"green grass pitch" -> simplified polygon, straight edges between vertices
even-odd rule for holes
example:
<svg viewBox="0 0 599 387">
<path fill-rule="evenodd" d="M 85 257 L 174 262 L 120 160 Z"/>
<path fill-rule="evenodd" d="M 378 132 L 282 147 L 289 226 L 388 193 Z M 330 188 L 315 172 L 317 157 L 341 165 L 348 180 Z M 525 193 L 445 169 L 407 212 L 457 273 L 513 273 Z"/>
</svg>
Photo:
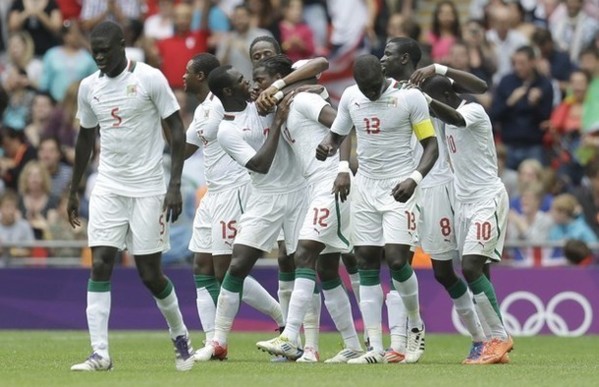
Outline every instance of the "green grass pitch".
<svg viewBox="0 0 599 387">
<path fill-rule="evenodd" d="M 468 339 L 455 335 L 427 335 L 427 351 L 419 364 L 411 365 L 384 364 L 378 365 L 346 365 L 270 363 L 268 355 L 256 349 L 254 342 L 275 336 L 267 333 L 233 333 L 231 337 L 229 360 L 221 362 L 197 363 L 188 374 L 175 371 L 173 350 L 166 332 L 123 331 L 111 332 L 111 352 L 115 368 L 111 373 L 74 373 L 69 371 L 70 365 L 83 360 L 89 353 L 88 333 L 79 331 L 0 331 L 0 386 L 216 386 L 252 387 L 299 386 L 304 387 L 327 386 L 383 386 L 387 385 L 410 386 L 567 386 L 599 386 L 599 336 L 570 339 L 547 337 L 516 338 L 515 349 L 511 354 L 512 363 L 508 365 L 476 366 L 459 365 L 468 350 Z M 340 338 L 336 333 L 321 334 L 321 360 L 330 357 L 340 350 Z M 202 334 L 194 331 L 195 347 L 201 344 Z"/>
</svg>

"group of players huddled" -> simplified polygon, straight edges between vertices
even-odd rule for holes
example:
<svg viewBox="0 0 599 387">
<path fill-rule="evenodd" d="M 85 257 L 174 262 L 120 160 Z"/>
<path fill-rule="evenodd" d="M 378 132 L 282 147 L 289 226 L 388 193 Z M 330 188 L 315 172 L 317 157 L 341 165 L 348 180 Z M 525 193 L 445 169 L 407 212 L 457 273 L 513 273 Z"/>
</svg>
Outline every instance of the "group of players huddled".
<svg viewBox="0 0 599 387">
<path fill-rule="evenodd" d="M 318 339 L 322 289 L 325 304 L 344 342 L 344 348 L 325 363 L 417 363 L 425 349 L 425 325 L 420 316 L 417 278 L 410 264 L 416 244 L 431 256 L 435 277 L 446 289 L 473 342 L 464 364 L 506 363 L 513 344 L 502 321 L 495 292 L 488 275 L 488 262 L 501 260 L 508 207 L 507 192 L 499 179 L 491 123 L 481 105 L 463 100 L 457 93 L 484 93 L 486 84 L 475 76 L 437 64 L 417 69 L 421 54 L 418 43 L 406 37 L 389 40 L 381 59 L 368 55 L 356 57 L 353 71 L 356 85 L 346 88 L 336 110 L 331 106 L 326 89 L 317 84 L 317 75 L 328 67 L 323 57 L 292 64 L 275 39 L 260 36 L 252 43 L 249 54 L 254 64 L 253 87 L 236 68 L 221 65 L 214 55 L 203 53 L 190 60 L 183 76 L 186 90 L 200 99 L 183 150 L 177 106 L 160 71 L 125 59 L 120 28 L 112 23 L 102 23 L 91 35 L 92 53 L 101 70 L 82 82 L 78 106 L 83 134 L 99 125 L 101 134 L 100 177 L 90 204 L 89 236 L 94 262 L 88 288 L 88 320 L 93 352 L 89 358 L 71 369 L 86 371 L 107 370 L 113 368 L 108 351 L 107 324 L 110 307 L 110 253 L 125 244 L 134 256 L 142 279 L 152 293 L 169 326 L 179 370 L 191 370 L 193 363 L 228 357 L 227 339 L 242 301 L 272 317 L 279 326 L 280 336 L 256 344 L 259 349 L 286 361 L 319 362 Z M 160 253 L 168 244 L 166 221 L 176 219 L 181 209 L 178 191 L 183 157 L 190 157 L 200 147 L 204 154 L 207 190 L 196 213 L 190 249 L 193 253 L 198 315 L 206 335 L 205 346 L 194 351 L 180 313 L 173 285 L 160 271 Z M 160 117 L 166 121 L 173 160 L 167 194 L 147 187 L 160 138 Z M 258 259 L 280 242 L 278 303 L 249 273 Z M 349 298 L 338 273 L 341 257 L 350 276 L 363 320 L 366 349 L 362 346 L 354 325 Z M 383 347 L 382 309 L 385 298 L 380 282 L 380 264 L 385 260 L 390 268 L 393 289 L 386 295 L 392 346 Z M 74 186 L 79 182 L 88 158 L 86 139 L 78 139 Z M 356 134 L 358 167 L 355 176 L 349 166 L 352 128 Z M 76 223 L 77 194 L 71 193 L 69 217 Z M 121 185 L 116 193 L 103 188 L 103 172 L 107 181 Z M 156 131 L 133 127 L 154 118 Z M 455 274 L 453 260 L 460 259 L 464 280 Z M 128 183 L 145 192 L 126 192 Z M 305 338 L 302 346 L 299 332 L 303 324 Z M 119 233 L 114 224 L 127 225 Z"/>
</svg>

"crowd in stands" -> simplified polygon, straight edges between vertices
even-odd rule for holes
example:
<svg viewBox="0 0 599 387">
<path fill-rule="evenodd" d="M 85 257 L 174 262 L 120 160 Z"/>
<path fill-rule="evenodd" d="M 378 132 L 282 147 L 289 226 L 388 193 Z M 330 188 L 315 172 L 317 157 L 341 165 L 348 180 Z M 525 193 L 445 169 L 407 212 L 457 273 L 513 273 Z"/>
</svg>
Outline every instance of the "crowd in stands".
<svg viewBox="0 0 599 387">
<path fill-rule="evenodd" d="M 180 101 L 184 123 L 189 124 L 196 101 L 182 91 L 186 62 L 198 52 L 213 51 L 222 63 L 232 64 L 251 80 L 250 42 L 260 35 L 270 35 L 279 41 L 283 50 L 293 61 L 319 56 L 327 56 L 331 69 L 320 78 L 334 98 L 351 82 L 351 64 L 354 57 L 368 51 L 380 56 L 388 38 L 408 36 L 420 41 L 424 54 L 420 65 L 436 62 L 475 74 L 489 83 L 488 93 L 464 97 L 483 104 L 495 127 L 500 173 L 512 201 L 506 242 L 525 246 L 506 250 L 506 261 L 521 266 L 565 265 L 565 256 L 577 265 L 594 261 L 589 246 L 599 241 L 599 0 L 452 0 L 436 1 L 414 0 L 29 0 L 8 0 L 0 2 L 0 257 L 3 241 L 58 240 L 86 240 L 85 227 L 72 231 L 65 217 L 65 192 L 70 182 L 78 124 L 76 117 L 78 82 L 98 69 L 89 51 L 88 33 L 100 21 L 113 20 L 124 26 L 127 54 L 130 60 L 143 61 L 162 70 Z M 201 154 L 186 164 L 192 165 L 185 174 L 184 191 L 188 204 L 185 219 L 173 234 L 182 250 L 172 252 L 173 261 L 190 254 L 185 249 L 191 230 L 196 191 L 203 185 Z M 97 171 L 92 168 L 81 191 L 84 207 Z M 46 253 L 53 256 L 78 255 L 73 249 L 64 248 Z M 32 253 L 26 249 L 11 249 L 12 256 L 26 256 Z M 547 242 L 567 242 L 564 248 L 548 247 Z M 427 9 L 432 9 L 431 20 L 423 19 Z M 542 248 L 527 247 L 525 242 L 546 246 Z"/>
</svg>

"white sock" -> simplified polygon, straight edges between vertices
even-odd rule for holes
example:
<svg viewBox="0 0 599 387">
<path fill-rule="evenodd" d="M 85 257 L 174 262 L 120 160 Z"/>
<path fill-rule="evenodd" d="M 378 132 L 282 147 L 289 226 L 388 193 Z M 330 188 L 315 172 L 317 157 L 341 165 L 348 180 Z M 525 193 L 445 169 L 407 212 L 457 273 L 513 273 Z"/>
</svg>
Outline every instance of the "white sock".
<svg viewBox="0 0 599 387">
<path fill-rule="evenodd" d="M 109 291 L 98 292 L 88 291 L 87 294 L 87 305 L 86 312 L 92 350 L 105 358 L 109 358 L 108 341 L 108 323 L 111 307 L 111 292 Z"/>
<path fill-rule="evenodd" d="M 476 342 L 481 342 L 486 340 L 486 336 L 484 332 L 478 316 L 475 310 L 474 304 L 472 300 L 472 294 L 468 291 L 461 296 L 452 300 L 456 308 L 456 310 L 462 322 L 470 334 L 473 341 Z"/>
<path fill-rule="evenodd" d="M 408 329 L 418 328 L 418 329 L 422 328 L 423 324 L 420 316 L 419 303 L 418 281 L 414 272 L 407 280 L 402 282 L 392 279 L 395 287 L 402 299 L 408 318 Z"/>
<path fill-rule="evenodd" d="M 279 280 L 277 285 L 279 285 L 277 294 L 280 306 L 284 321 L 287 321 L 287 317 L 289 308 L 289 304 L 291 299 L 291 294 L 293 290 L 294 286 L 294 281 L 283 281 Z"/>
<path fill-rule="evenodd" d="M 340 285 L 332 289 L 326 290 L 323 289 L 324 301 L 326 307 L 336 327 L 343 339 L 345 348 L 361 351 L 361 347 L 354 324 L 351 311 L 351 305 L 345 288 L 341 285 Z"/>
<path fill-rule="evenodd" d="M 474 295 L 474 300 L 478 309 L 480 313 L 484 318 L 490 329 L 492 338 L 499 338 L 503 340 L 507 339 L 508 335 L 501 320 L 484 292 Z"/>
<path fill-rule="evenodd" d="M 383 292 L 381 285 L 378 284 L 371 286 L 360 285 L 360 306 L 364 322 L 365 330 L 369 338 L 372 349 L 376 351 L 383 352 L 384 350 L 382 338 L 382 316 Z"/>
<path fill-rule="evenodd" d="M 358 304 L 359 304 L 360 300 L 360 294 L 359 296 L 360 290 L 359 292 L 360 286 L 360 282 L 359 273 L 355 272 L 357 273 L 349 274 L 349 276 L 352 290 Z"/>
<path fill-rule="evenodd" d="M 479 306 L 474 302 L 475 311 L 478 317 L 485 337 L 485 341 L 492 339 L 492 332 L 490 327 L 486 321 L 481 309 L 480 310 Z"/>
<path fill-rule="evenodd" d="M 285 322 L 281 310 L 279 303 L 268 293 L 265 288 L 252 277 L 248 276 L 244 281 L 242 293 L 242 301 L 259 311 L 269 316 L 277 323 L 279 327 L 284 326 Z"/>
<path fill-rule="evenodd" d="M 318 341 L 319 343 L 319 332 L 321 308 L 322 304 L 320 293 L 313 293 L 311 302 L 309 308 L 308 308 L 304 317 L 303 322 L 305 341 L 305 347 L 309 347 L 313 349 L 318 352 L 319 348 Z"/>
<path fill-rule="evenodd" d="M 172 339 L 174 339 L 182 335 L 187 335 L 188 331 L 185 325 L 179 308 L 178 301 L 174 287 L 173 287 L 169 295 L 162 299 L 154 298 L 158 307 L 165 318 L 169 327 L 169 332 Z"/>
<path fill-rule="evenodd" d="M 295 284 L 291 295 L 285 328 L 282 334 L 292 342 L 297 342 L 301 325 L 312 302 L 312 297 L 316 281 L 301 277 L 295 279 Z"/>
<path fill-rule="evenodd" d="M 390 290 L 386 297 L 386 302 L 388 319 L 388 323 L 391 339 L 390 347 L 394 350 L 400 353 L 406 353 L 407 335 L 407 320 L 408 320 L 405 307 L 404 307 L 402 299 L 396 290 Z"/>
<path fill-rule="evenodd" d="M 240 294 L 236 292 L 232 292 L 222 287 L 221 288 L 217 304 L 215 322 L 215 331 L 214 340 L 222 345 L 226 345 L 229 332 L 231 331 L 232 325 L 235 317 L 238 312 L 240 304 Z"/>
<path fill-rule="evenodd" d="M 197 295 L 196 300 L 197 309 L 202 328 L 206 336 L 206 340 L 207 342 L 212 340 L 214 336 L 216 310 L 216 306 L 212 297 L 206 288 L 202 287 L 203 288 L 197 288 L 196 291 Z"/>
</svg>

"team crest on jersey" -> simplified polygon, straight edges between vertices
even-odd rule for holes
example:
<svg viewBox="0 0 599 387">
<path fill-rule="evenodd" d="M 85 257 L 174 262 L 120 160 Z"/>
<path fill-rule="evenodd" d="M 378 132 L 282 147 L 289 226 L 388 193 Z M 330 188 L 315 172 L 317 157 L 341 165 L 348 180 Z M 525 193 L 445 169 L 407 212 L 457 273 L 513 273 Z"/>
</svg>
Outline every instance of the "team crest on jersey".
<svg viewBox="0 0 599 387">
<path fill-rule="evenodd" d="M 137 95 L 137 86 L 134 84 L 130 85 L 128 85 L 126 91 L 128 97 L 132 97 Z"/>
<path fill-rule="evenodd" d="M 385 104 L 385 106 L 390 107 L 397 107 L 398 105 L 398 101 L 396 97 L 386 97 L 381 100 L 381 102 Z"/>
</svg>

